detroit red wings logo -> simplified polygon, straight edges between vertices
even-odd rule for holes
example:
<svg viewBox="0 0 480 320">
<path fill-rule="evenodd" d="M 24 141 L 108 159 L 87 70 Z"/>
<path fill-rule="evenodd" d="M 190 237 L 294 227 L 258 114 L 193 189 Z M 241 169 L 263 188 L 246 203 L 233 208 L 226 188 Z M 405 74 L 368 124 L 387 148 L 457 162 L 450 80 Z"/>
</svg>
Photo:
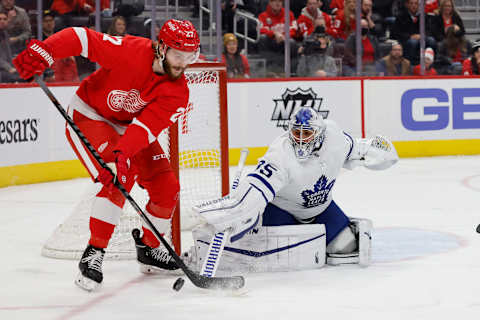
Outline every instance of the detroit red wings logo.
<svg viewBox="0 0 480 320">
<path fill-rule="evenodd" d="M 136 113 L 142 109 L 146 106 L 147 102 L 141 99 L 139 90 L 133 89 L 129 90 L 131 91 L 116 90 L 112 90 L 108 95 L 107 99 L 107 103 L 110 109 L 116 112 L 121 112 L 119 111 L 124 110 L 130 113 Z"/>
</svg>

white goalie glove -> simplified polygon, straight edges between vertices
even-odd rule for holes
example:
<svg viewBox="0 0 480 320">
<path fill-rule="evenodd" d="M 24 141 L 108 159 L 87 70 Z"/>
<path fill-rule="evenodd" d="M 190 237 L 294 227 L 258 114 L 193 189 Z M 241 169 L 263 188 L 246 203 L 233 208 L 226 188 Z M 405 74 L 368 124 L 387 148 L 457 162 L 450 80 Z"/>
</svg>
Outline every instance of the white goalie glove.
<svg viewBox="0 0 480 320">
<path fill-rule="evenodd" d="M 358 165 L 362 165 L 367 168 L 373 170 L 383 170 L 389 168 L 395 164 L 399 159 L 398 155 L 394 146 L 390 140 L 380 135 L 378 135 L 370 139 L 361 139 L 357 140 L 354 149 L 350 158 L 344 165 L 345 168 L 352 169 Z"/>
<path fill-rule="evenodd" d="M 249 231 L 259 223 L 260 217 L 267 203 L 261 192 L 254 186 L 244 181 L 231 193 L 223 198 L 206 201 L 193 207 L 194 211 L 197 212 L 202 221 L 212 227 L 214 232 L 228 232 L 230 235 L 230 241 L 234 242 L 240 239 Z"/>
</svg>

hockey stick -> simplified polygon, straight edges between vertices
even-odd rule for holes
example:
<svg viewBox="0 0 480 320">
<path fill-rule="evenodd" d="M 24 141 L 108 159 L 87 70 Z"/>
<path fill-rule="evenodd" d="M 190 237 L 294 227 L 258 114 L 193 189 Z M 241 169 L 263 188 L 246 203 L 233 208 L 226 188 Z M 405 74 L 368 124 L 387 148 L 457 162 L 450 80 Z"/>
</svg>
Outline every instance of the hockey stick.
<svg viewBox="0 0 480 320">
<path fill-rule="evenodd" d="M 178 256 L 174 250 L 161 235 L 153 224 L 129 193 L 118 181 L 115 181 L 115 186 L 129 202 L 153 232 L 158 239 L 162 243 L 178 265 L 194 285 L 200 288 L 209 289 L 238 289 L 243 287 L 245 283 L 243 276 L 227 277 L 206 277 L 194 272 L 186 266 L 182 259 Z M 42 79 L 37 75 L 35 75 L 35 80 L 48 97 L 82 142 L 101 167 L 109 171 L 114 177 L 114 174 L 81 131 L 73 121 L 58 101 Z"/>
<path fill-rule="evenodd" d="M 209 277 L 214 277 L 217 268 L 223 252 L 224 247 L 226 243 L 229 238 L 230 233 L 227 231 L 225 232 L 219 232 L 214 235 L 211 240 L 204 262 L 200 271 L 201 275 Z M 234 180 L 231 189 L 234 190 L 237 188 L 249 151 L 248 149 L 244 148 L 242 150 Z"/>
</svg>

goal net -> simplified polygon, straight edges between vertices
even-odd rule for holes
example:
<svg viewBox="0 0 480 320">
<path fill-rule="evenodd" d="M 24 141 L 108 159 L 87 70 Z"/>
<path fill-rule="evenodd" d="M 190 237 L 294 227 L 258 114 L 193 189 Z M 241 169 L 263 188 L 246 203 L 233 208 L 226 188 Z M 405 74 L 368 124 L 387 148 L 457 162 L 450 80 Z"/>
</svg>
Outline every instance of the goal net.
<svg viewBox="0 0 480 320">
<path fill-rule="evenodd" d="M 185 111 L 174 125 L 160 134 L 158 139 L 162 147 L 169 157 L 171 166 L 177 173 L 180 183 L 180 197 L 172 221 L 171 240 L 177 252 L 180 252 L 181 244 L 180 230 L 189 230 L 196 222 L 196 217 L 191 209 L 193 204 L 201 200 L 219 197 L 228 193 L 229 184 L 228 169 L 228 145 L 226 93 L 226 78 L 224 65 L 215 63 L 193 64 L 185 73 L 190 91 L 189 102 Z M 80 259 L 90 237 L 89 220 L 92 205 L 95 195 L 101 186 L 92 184 L 66 220 L 58 226 L 42 248 L 42 255 L 62 259 Z M 131 235 L 131 229 L 141 227 L 141 218 L 127 200 L 123 213 L 106 250 L 106 259 L 132 259 L 136 257 L 134 242 Z M 147 192 L 135 185 L 130 193 L 143 210 L 148 200 Z"/>
</svg>

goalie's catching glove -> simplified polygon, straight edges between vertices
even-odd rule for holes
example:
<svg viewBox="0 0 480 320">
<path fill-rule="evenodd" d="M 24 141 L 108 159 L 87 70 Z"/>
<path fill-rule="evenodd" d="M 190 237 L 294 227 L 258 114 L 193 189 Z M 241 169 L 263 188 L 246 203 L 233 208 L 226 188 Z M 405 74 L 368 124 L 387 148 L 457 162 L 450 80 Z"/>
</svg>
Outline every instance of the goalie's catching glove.
<svg viewBox="0 0 480 320">
<path fill-rule="evenodd" d="M 40 75 L 44 72 L 47 67 L 51 67 L 54 62 L 52 51 L 49 45 L 39 40 L 33 39 L 27 44 L 27 48 L 20 53 L 13 61 L 13 63 L 17 70 L 21 78 L 26 80 L 32 78 L 35 74 Z"/>
<path fill-rule="evenodd" d="M 127 183 L 128 171 L 130 167 L 129 163 L 130 161 L 126 157 L 121 151 L 114 151 L 115 159 L 115 163 L 107 163 L 107 166 L 110 168 L 114 175 L 110 171 L 105 168 L 101 169 L 97 178 L 98 181 L 100 182 L 111 191 L 117 179 L 121 184 L 126 185 Z"/>
<path fill-rule="evenodd" d="M 352 169 L 355 167 L 360 165 L 372 170 L 384 170 L 389 168 L 398 162 L 399 158 L 393 143 L 388 138 L 378 135 L 373 138 L 367 139 L 358 139 L 355 145 L 349 160 L 345 161 L 344 167 L 348 169 Z"/>
</svg>

